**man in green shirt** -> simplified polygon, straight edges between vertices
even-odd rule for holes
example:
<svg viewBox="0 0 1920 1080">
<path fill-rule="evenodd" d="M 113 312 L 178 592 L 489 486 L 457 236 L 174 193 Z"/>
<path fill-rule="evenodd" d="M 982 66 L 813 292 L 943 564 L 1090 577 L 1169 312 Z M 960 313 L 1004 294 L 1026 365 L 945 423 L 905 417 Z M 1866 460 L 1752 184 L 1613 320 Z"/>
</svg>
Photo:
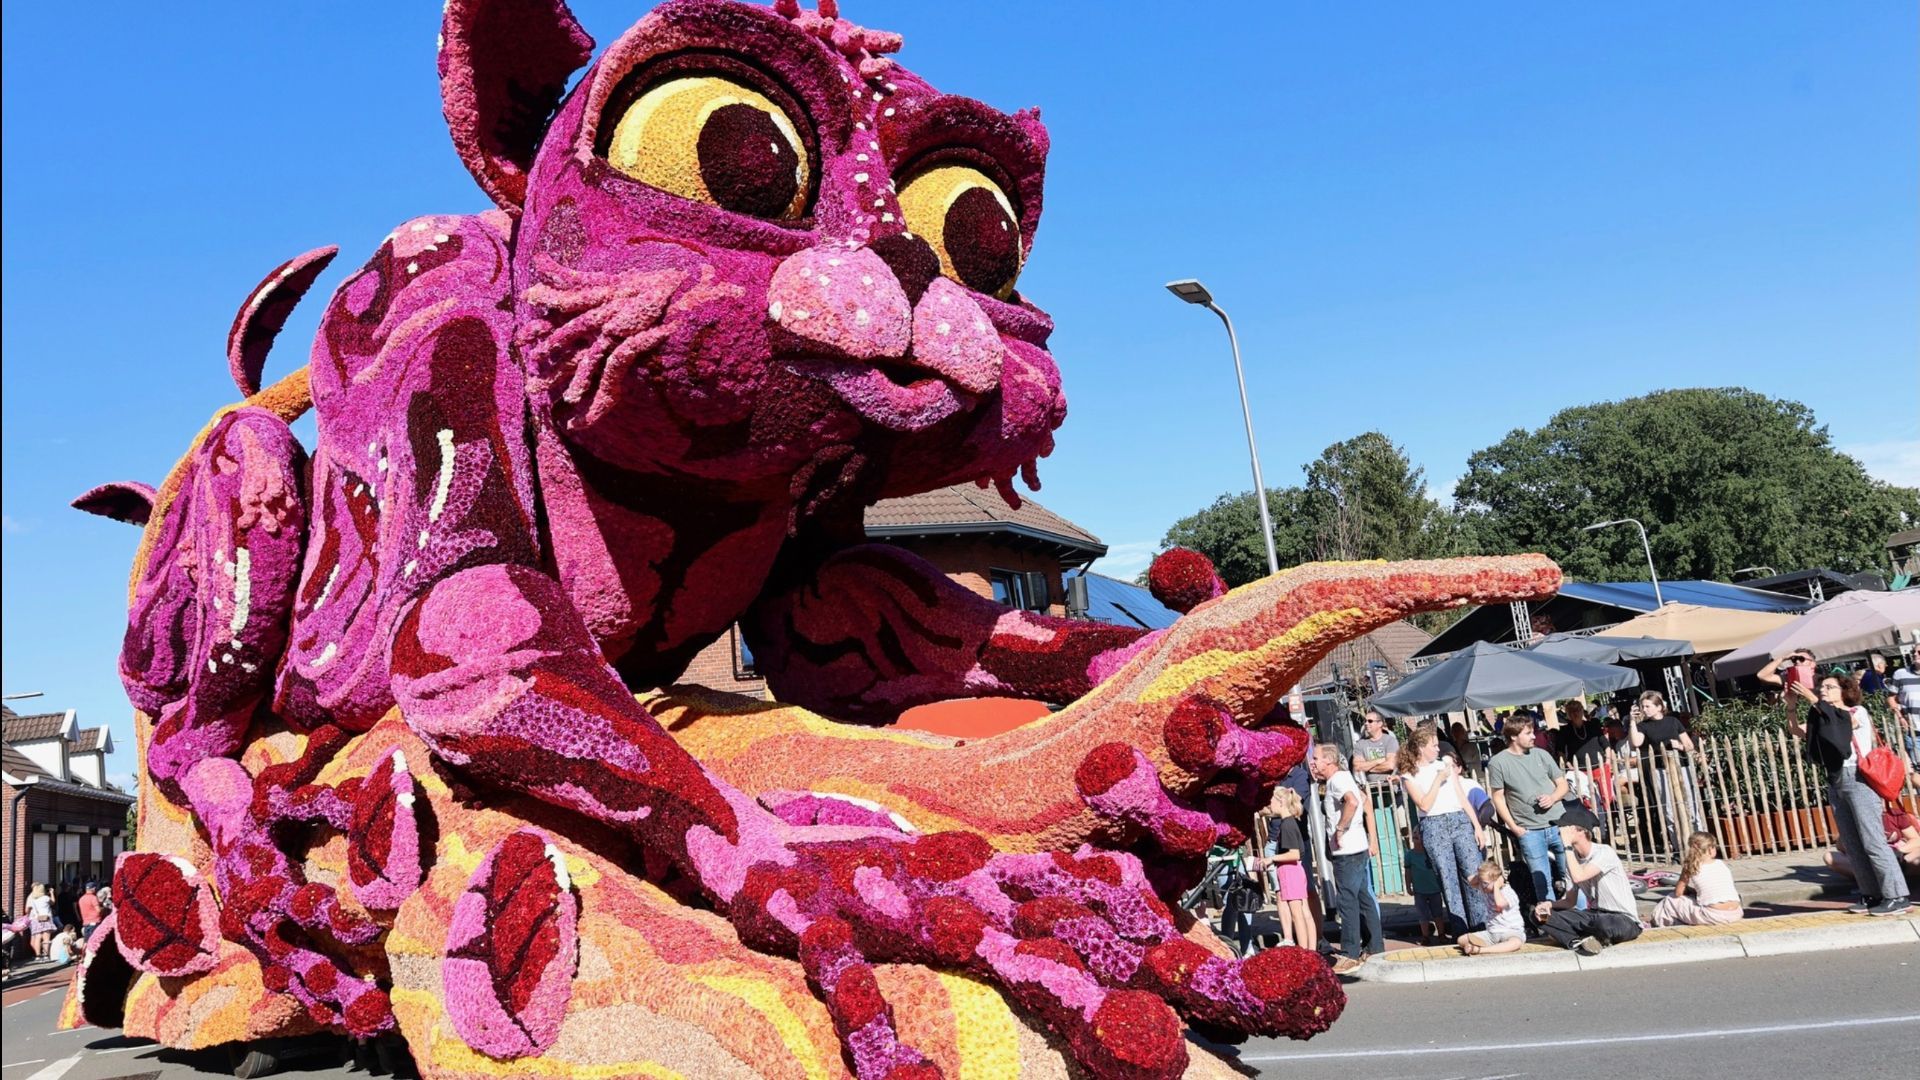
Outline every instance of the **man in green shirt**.
<svg viewBox="0 0 1920 1080">
<path fill-rule="evenodd" d="M 1568 786 L 1563 770 L 1550 754 L 1536 746 L 1537 734 L 1532 719 L 1516 715 L 1505 724 L 1506 749 L 1495 755 L 1488 765 L 1488 786 L 1498 817 L 1515 838 L 1531 873 L 1537 903 L 1556 900 L 1555 883 L 1566 878 L 1565 850 L 1557 823 L 1561 817 Z"/>
</svg>

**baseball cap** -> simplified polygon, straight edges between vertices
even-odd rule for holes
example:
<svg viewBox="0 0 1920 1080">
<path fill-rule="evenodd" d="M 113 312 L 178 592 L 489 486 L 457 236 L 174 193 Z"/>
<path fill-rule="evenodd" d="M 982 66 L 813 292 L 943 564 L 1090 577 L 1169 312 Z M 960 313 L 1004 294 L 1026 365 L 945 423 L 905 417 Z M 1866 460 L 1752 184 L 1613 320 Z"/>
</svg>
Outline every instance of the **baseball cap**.
<svg viewBox="0 0 1920 1080">
<path fill-rule="evenodd" d="M 1590 834 L 1599 830 L 1602 824 L 1601 820 L 1591 811 L 1583 806 L 1568 806 L 1555 824 L 1562 826 L 1577 826 L 1586 829 Z"/>
</svg>

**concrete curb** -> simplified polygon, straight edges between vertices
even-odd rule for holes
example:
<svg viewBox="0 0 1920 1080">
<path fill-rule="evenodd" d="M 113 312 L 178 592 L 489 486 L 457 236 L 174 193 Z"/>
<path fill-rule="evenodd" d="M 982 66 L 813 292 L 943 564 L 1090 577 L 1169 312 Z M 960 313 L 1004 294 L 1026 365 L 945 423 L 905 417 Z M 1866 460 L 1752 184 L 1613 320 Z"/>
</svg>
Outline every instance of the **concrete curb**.
<svg viewBox="0 0 1920 1080">
<path fill-rule="evenodd" d="M 1774 929 L 1754 927 L 1727 934 L 1630 943 L 1612 947 L 1591 958 L 1568 950 L 1526 952 L 1482 957 L 1455 957 L 1421 960 L 1394 960 L 1375 956 L 1352 975 L 1360 981 L 1397 984 L 1426 983 L 1651 966 L 1903 944 L 1920 943 L 1920 916 L 1881 919 L 1851 916 L 1831 924 Z"/>
</svg>

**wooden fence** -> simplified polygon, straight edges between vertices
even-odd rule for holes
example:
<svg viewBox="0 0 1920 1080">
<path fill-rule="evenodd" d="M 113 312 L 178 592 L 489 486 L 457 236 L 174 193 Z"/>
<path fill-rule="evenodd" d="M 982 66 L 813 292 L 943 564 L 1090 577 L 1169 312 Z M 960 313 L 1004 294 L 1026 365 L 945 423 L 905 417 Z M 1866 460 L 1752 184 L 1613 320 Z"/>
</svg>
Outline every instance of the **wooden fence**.
<svg viewBox="0 0 1920 1080">
<path fill-rule="evenodd" d="M 1703 830 L 1716 838 L 1724 858 L 1731 859 L 1821 850 L 1837 844 L 1823 770 L 1806 758 L 1803 742 L 1782 729 L 1696 739 L 1693 754 L 1621 751 L 1566 763 L 1571 796 L 1587 805 L 1606 822 L 1606 839 L 1629 866 L 1678 866 L 1688 835 Z M 1380 854 L 1373 867 L 1376 890 L 1384 895 L 1406 893 L 1404 862 L 1415 818 L 1403 785 L 1376 774 L 1367 780 Z M 1881 739 L 1910 768 L 1901 799 L 1909 811 L 1920 815 L 1920 797 L 1899 733 L 1884 719 Z M 1518 854 L 1514 841 L 1498 824 L 1485 828 L 1490 856 L 1504 865 Z M 1483 789 L 1487 781 L 1486 759 L 1470 761 L 1462 771 Z"/>
</svg>

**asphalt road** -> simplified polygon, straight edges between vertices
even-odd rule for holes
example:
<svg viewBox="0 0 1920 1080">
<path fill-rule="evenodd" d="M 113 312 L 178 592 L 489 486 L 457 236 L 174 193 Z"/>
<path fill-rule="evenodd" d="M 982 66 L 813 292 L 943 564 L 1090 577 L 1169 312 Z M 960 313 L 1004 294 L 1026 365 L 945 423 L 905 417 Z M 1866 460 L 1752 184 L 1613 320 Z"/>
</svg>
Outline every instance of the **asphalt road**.
<svg viewBox="0 0 1920 1080">
<path fill-rule="evenodd" d="M 1331 1031 L 1307 1043 L 1256 1039 L 1229 1050 L 1262 1076 L 1300 1080 L 1327 1078 L 1382 1080 L 1491 1080 L 1708 1076 L 1756 1080 L 1798 1080 L 1826 1076 L 1863 1080 L 1920 1078 L 1920 944 L 1632 969 L 1419 985 L 1350 984 L 1348 1009 Z"/>
<path fill-rule="evenodd" d="M 1759 1080 L 1798 1080 L 1827 1075 L 1859 1080 L 1920 1077 L 1920 945 L 1610 971 L 1425 985 L 1351 984 L 1348 1011 L 1332 1031 L 1306 1044 L 1258 1039 L 1231 1050 L 1250 1071 L 1266 1077 L 1389 1080 L 1561 1080 L 1704 1076 Z M 58 985 L 8 990 L 0 1080 L 154 1080 L 231 1074 L 225 1053 L 180 1054 L 95 1029 L 53 1033 L 61 998 Z M 292 1062 L 283 1074 L 312 1080 L 367 1077 L 322 1059 Z"/>
</svg>

